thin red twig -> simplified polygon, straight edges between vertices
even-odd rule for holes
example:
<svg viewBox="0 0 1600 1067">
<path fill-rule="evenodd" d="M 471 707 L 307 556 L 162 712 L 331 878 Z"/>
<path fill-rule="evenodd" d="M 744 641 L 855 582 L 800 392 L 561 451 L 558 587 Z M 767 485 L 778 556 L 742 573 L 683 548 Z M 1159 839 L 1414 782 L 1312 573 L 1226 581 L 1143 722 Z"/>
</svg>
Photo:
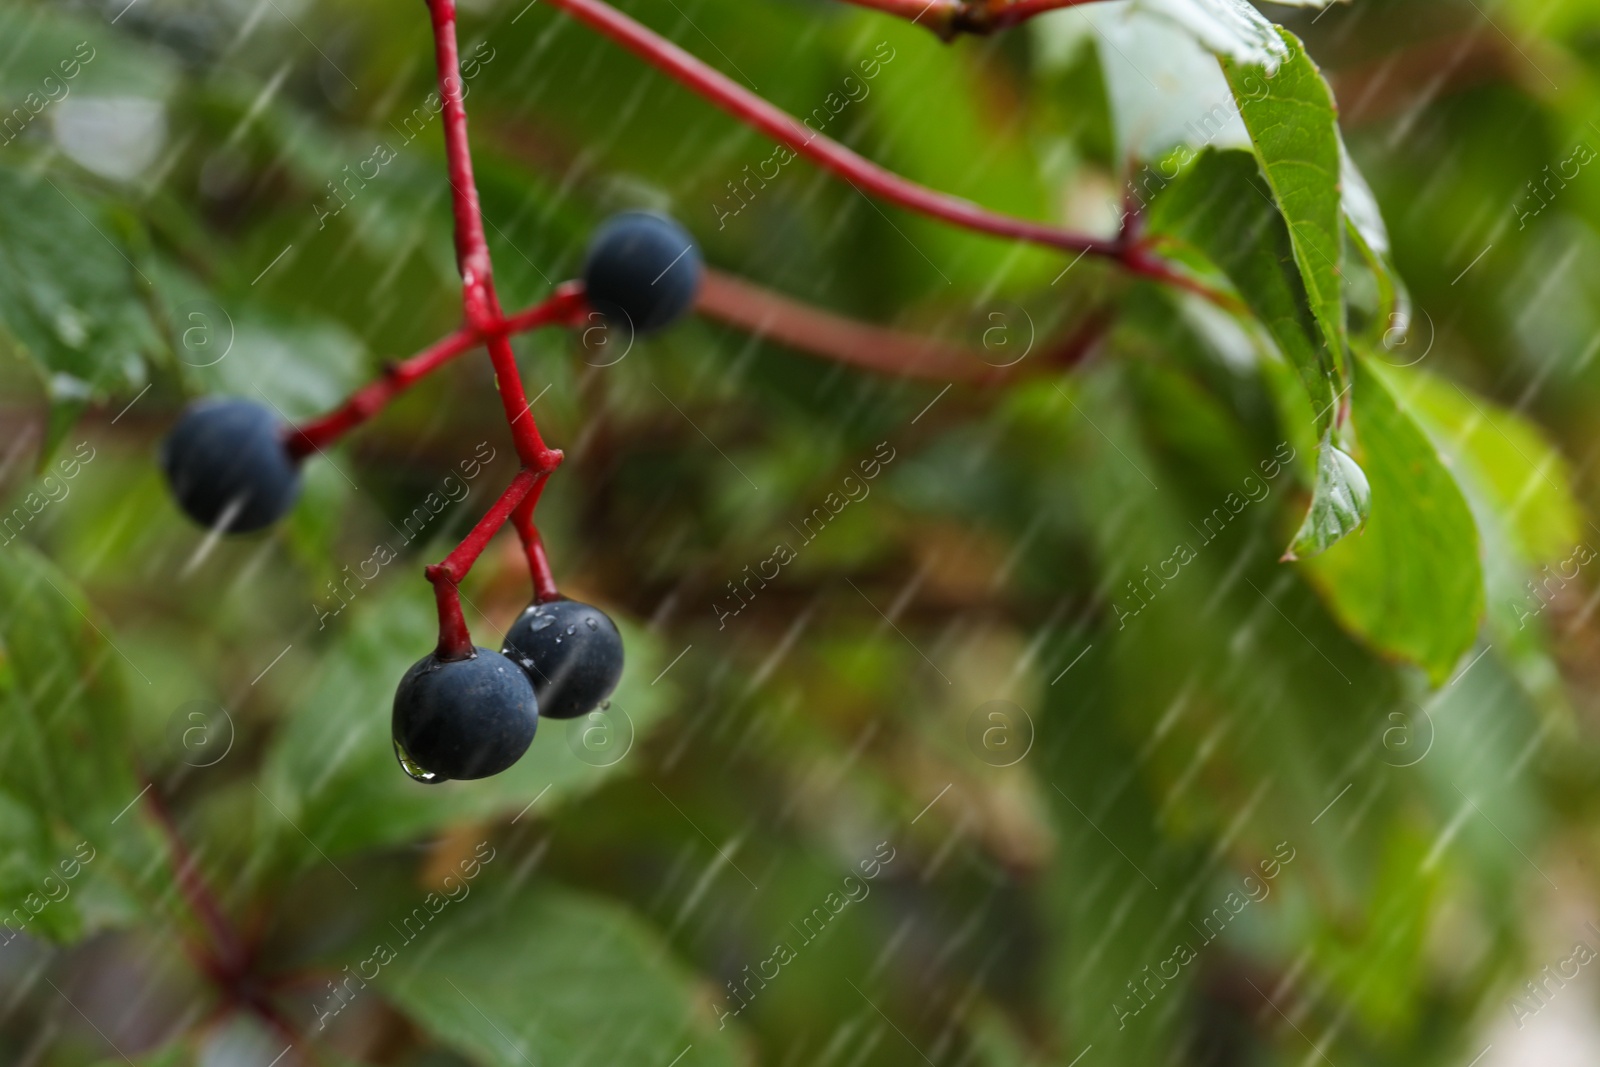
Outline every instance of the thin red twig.
<svg viewBox="0 0 1600 1067">
<path fill-rule="evenodd" d="M 1030 359 L 1000 366 L 992 361 L 992 353 L 858 321 L 802 302 L 728 273 L 707 269 L 695 309 L 699 314 L 794 348 L 874 372 L 928 380 L 965 382 L 977 385 L 997 384 L 1030 372 L 1071 367 L 1085 358 L 1113 320 L 1109 308 L 1094 310 L 1072 334 Z"/>
<path fill-rule="evenodd" d="M 534 519 L 534 512 L 548 479 L 542 476 L 525 498 L 513 511 L 511 521 L 517 530 L 523 546 L 533 584 L 535 601 L 542 603 L 553 601 L 560 596 L 540 533 Z"/>
<path fill-rule="evenodd" d="M 498 378 L 502 399 L 518 454 L 524 465 L 548 472 L 559 462 L 559 455 L 546 446 L 528 409 L 511 345 L 501 329 L 502 317 L 495 289 L 471 158 L 456 35 L 456 0 L 428 0 L 433 27 L 449 179 L 451 184 L 458 266 L 463 280 L 463 301 L 467 324 L 483 334 Z"/>
<path fill-rule="evenodd" d="M 515 509 L 547 474 L 526 467 L 519 471 L 503 494 L 455 549 L 450 552 L 441 563 L 426 567 L 426 576 L 434 586 L 440 621 L 440 631 L 436 657 L 444 661 L 466 659 L 473 655 L 472 641 L 462 613 L 458 586 L 494 535 L 508 520 Z"/>
<path fill-rule="evenodd" d="M 190 908 L 207 932 L 212 948 L 212 957 L 201 961 L 203 966 L 216 969 L 211 977 L 220 981 L 238 978 L 246 968 L 248 955 L 244 944 L 205 880 L 196 861 L 178 831 L 176 824 L 152 780 L 145 776 L 143 795 L 152 818 L 162 833 L 170 853 L 177 886 Z"/>
<path fill-rule="evenodd" d="M 292 456 L 302 458 L 331 445 L 347 433 L 376 415 L 398 396 L 424 377 L 483 342 L 482 331 L 469 327 L 463 327 L 412 358 L 387 366 L 382 377 L 359 390 L 337 409 L 288 432 L 287 446 Z M 522 313 L 505 319 L 492 327 L 495 333 L 515 334 L 546 325 L 573 323 L 573 313 L 584 308 L 581 287 L 570 284 L 559 288 L 546 300 Z"/>
<path fill-rule="evenodd" d="M 723 272 L 707 269 L 695 308 L 700 314 L 803 351 L 822 354 L 845 363 L 876 372 L 932 380 L 986 381 L 1003 375 L 985 364 L 978 352 L 932 339 L 860 322 L 807 304 Z"/>
<path fill-rule="evenodd" d="M 445 560 L 425 571 L 435 588 L 440 630 L 437 654 L 444 661 L 472 656 L 473 644 L 462 613 L 458 586 L 494 534 L 534 489 L 561 463 L 562 452 L 548 448 L 540 434 L 525 393 L 493 283 L 492 268 L 472 166 L 456 33 L 456 6 L 454 0 L 429 0 L 450 182 L 458 264 L 462 278 L 466 325 L 482 337 L 494 366 L 504 411 L 523 468 L 493 507 Z M 575 311 L 582 297 L 574 286 L 560 288 L 552 299 L 562 302 L 563 313 Z"/>
<path fill-rule="evenodd" d="M 967 229 L 1070 251 L 1099 255 L 1123 261 L 1124 245 L 1119 239 L 1093 237 L 991 211 L 966 200 L 921 185 L 868 160 L 843 145 L 808 127 L 800 120 L 753 93 L 653 31 L 600 0 L 548 0 L 557 6 L 653 65 L 737 119 L 748 124 L 866 192 L 911 210 Z M 1147 263 L 1128 261 L 1125 265 L 1135 273 L 1150 274 Z"/>
</svg>

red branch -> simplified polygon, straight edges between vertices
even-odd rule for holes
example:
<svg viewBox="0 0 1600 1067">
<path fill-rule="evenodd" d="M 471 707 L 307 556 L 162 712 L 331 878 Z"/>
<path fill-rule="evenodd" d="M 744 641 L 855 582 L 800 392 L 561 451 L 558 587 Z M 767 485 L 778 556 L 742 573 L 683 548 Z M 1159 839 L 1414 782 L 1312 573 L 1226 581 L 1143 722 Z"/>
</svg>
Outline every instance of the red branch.
<svg viewBox="0 0 1600 1067">
<path fill-rule="evenodd" d="M 484 334 L 470 327 L 465 327 L 408 360 L 388 365 L 383 377 L 358 391 L 337 409 L 289 432 L 287 444 L 291 455 L 298 459 L 327 447 L 382 410 L 399 395 L 421 379 L 484 341 Z M 549 298 L 532 308 L 503 320 L 494 328 L 497 333 L 514 334 L 550 324 L 576 325 L 586 309 L 580 285 L 570 283 L 557 289 Z"/>
<path fill-rule="evenodd" d="M 827 355 L 839 361 L 880 373 L 936 380 L 987 381 L 1003 374 L 985 363 L 978 352 L 932 339 L 856 321 L 799 301 L 731 275 L 707 269 L 695 309 L 701 314 L 797 349 Z"/>
<path fill-rule="evenodd" d="M 698 313 L 784 345 L 878 373 L 929 380 L 966 382 L 978 385 L 994 385 L 1032 371 L 1057 370 L 1082 362 L 1112 322 L 1109 309 L 1101 308 L 1088 315 L 1078 330 L 1028 361 L 1002 365 L 991 362 L 988 352 L 858 321 L 800 301 L 729 274 L 707 268 L 696 308 Z"/>
<path fill-rule="evenodd" d="M 527 413 L 527 404 L 509 340 L 501 330 L 502 316 L 495 290 L 471 159 L 455 28 L 456 20 L 455 0 L 428 0 L 435 35 L 438 82 L 443 103 L 442 118 L 454 216 L 458 266 L 463 280 L 463 301 L 467 325 L 484 334 L 519 457 L 525 466 L 551 471 L 559 461 L 543 441 L 532 417 L 522 423 L 521 416 Z"/>
<path fill-rule="evenodd" d="M 461 609 L 458 586 L 494 534 L 532 491 L 562 462 L 562 452 L 548 448 L 540 434 L 525 393 L 493 283 L 492 268 L 471 159 L 456 32 L 455 0 L 429 0 L 440 94 L 443 101 L 442 118 L 455 224 L 456 253 L 463 284 L 463 303 L 467 327 L 482 337 L 496 373 L 503 407 L 522 468 L 497 503 L 443 562 L 425 571 L 435 588 L 440 628 L 437 656 L 446 660 L 470 657 L 474 649 Z M 582 303 L 575 288 L 566 286 L 551 299 L 564 302 L 560 312 L 569 315 Z M 526 521 L 532 523 L 531 506 Z"/>
<path fill-rule="evenodd" d="M 153 780 L 145 776 L 143 795 L 152 818 L 161 831 L 170 853 L 176 884 L 194 914 L 206 930 L 211 944 L 212 954 L 200 961 L 203 967 L 214 972 L 209 977 L 224 983 L 238 979 L 247 969 L 248 955 L 244 943 L 226 916 L 200 871 L 198 864 L 179 832 L 170 812 L 161 798 Z"/>
<path fill-rule="evenodd" d="M 439 660 L 448 661 L 470 658 L 474 654 L 471 638 L 462 613 L 458 586 L 495 534 L 508 520 L 512 513 L 547 475 L 525 467 L 516 476 L 498 500 L 455 549 L 450 552 L 441 563 L 427 567 L 425 574 L 434 586 L 440 622 L 440 632 L 436 655 Z"/>
<path fill-rule="evenodd" d="M 540 533 L 534 521 L 534 512 L 548 479 L 542 477 L 513 512 L 511 519 L 521 538 L 533 583 L 536 602 L 542 603 L 553 601 L 560 596 Z"/>
<path fill-rule="evenodd" d="M 799 153 L 858 188 L 910 210 L 968 229 L 1070 251 L 1097 254 L 1119 260 L 1136 273 L 1153 274 L 1147 261 L 1128 259 L 1123 241 L 1092 237 L 994 212 L 961 198 L 936 191 L 894 173 L 806 126 L 803 122 L 751 92 L 658 34 L 599 0 L 549 0 L 552 4 L 613 40 L 738 119 Z"/>
</svg>

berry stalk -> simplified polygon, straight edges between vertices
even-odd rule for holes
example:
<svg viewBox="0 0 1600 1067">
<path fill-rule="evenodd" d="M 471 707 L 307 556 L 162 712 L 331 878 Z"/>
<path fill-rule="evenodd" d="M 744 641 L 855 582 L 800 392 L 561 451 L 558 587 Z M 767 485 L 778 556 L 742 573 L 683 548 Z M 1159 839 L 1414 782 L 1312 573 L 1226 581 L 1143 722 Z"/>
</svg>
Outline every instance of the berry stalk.
<svg viewBox="0 0 1600 1067">
<path fill-rule="evenodd" d="M 556 600 L 560 596 L 540 533 L 534 521 L 534 512 L 548 479 L 541 477 L 534 487 L 512 513 L 511 520 L 521 539 L 533 584 L 535 602 L 542 603 Z"/>
<path fill-rule="evenodd" d="M 461 609 L 459 585 L 495 534 L 508 520 L 512 513 L 547 476 L 524 467 L 514 478 L 502 495 L 455 549 L 439 563 L 426 568 L 426 577 L 434 586 L 439 615 L 440 631 L 436 655 L 440 661 L 455 661 L 469 658 L 474 654 L 472 640 Z"/>
</svg>

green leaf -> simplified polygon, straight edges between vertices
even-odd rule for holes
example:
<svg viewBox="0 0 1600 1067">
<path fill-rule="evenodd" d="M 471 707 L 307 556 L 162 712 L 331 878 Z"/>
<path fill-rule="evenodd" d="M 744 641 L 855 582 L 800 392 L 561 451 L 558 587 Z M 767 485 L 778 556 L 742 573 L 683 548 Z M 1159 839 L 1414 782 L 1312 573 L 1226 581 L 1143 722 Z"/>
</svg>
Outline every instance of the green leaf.
<svg viewBox="0 0 1600 1067">
<path fill-rule="evenodd" d="M 121 656 L 72 582 L 39 553 L 19 540 L 0 547 L 0 762 L 8 769 L 0 809 L 0 917 L 31 936 L 60 941 L 76 940 L 94 926 L 128 921 L 141 913 L 129 903 L 128 890 L 143 898 L 146 909 L 163 888 L 148 884 L 161 863 L 149 828 L 130 812 L 140 796 L 131 755 Z"/>
<path fill-rule="evenodd" d="M 604 720 L 542 721 L 530 750 L 511 770 L 486 780 L 426 786 L 411 781 L 398 766 L 391 742 L 391 713 L 395 687 L 408 667 L 432 650 L 438 638 L 433 600 L 425 583 L 408 576 L 387 590 L 356 593 L 371 598 L 325 620 L 326 626 L 350 628 L 325 658 L 323 667 L 272 748 L 263 778 L 263 820 L 283 828 L 282 839 L 298 848 L 308 839 L 324 854 L 335 855 L 400 843 L 464 821 L 514 815 L 538 799 L 541 811 L 632 766 L 631 760 L 592 750 L 603 742 L 624 745 L 630 728 L 636 739 L 664 714 L 670 689 L 649 684 L 663 666 L 649 637 L 620 619 L 628 654 L 626 671 Z M 501 637 L 480 621 L 478 641 L 497 648 Z M 314 850 L 303 858 L 318 860 Z"/>
<path fill-rule="evenodd" d="M 743 1063 L 732 1028 L 719 1029 L 709 1004 L 696 991 L 693 979 L 669 957 L 660 939 L 623 909 L 552 889 L 518 889 L 519 878 L 506 884 L 476 888 L 456 902 L 446 901 L 415 947 L 391 930 L 383 943 L 395 957 L 376 980 L 378 988 L 436 1037 L 495 1067 L 525 1067 L 529 1064 L 636 1064 L 666 1067 L 683 1054 L 682 1065 L 710 1067 Z M 384 955 L 376 947 L 354 969 L 367 974 Z"/>
<path fill-rule="evenodd" d="M 1208 150 L 1156 200 L 1149 219 L 1152 232 L 1172 235 L 1192 245 L 1222 270 L 1302 380 L 1321 437 L 1333 427 L 1336 399 L 1341 392 L 1338 367 L 1319 330 L 1302 277 L 1294 266 L 1294 250 L 1288 228 L 1266 189 L 1262 188 L 1259 168 L 1253 156 L 1246 152 Z"/>
<path fill-rule="evenodd" d="M 69 579 L 35 550 L 18 540 L 0 550 L 0 673 L 0 760 L 7 768 L 6 791 L 37 813 L 86 829 L 125 806 L 137 793 L 126 743 L 125 707 L 117 652 L 91 617 L 90 609 Z"/>
<path fill-rule="evenodd" d="M 1566 460 L 1534 424 L 1485 398 L 1473 396 L 1455 384 L 1415 368 L 1397 368 L 1370 361 L 1369 368 L 1386 383 L 1398 401 L 1421 424 L 1464 487 L 1475 491 L 1508 529 L 1512 547 L 1523 562 L 1533 566 L 1566 558 L 1583 535 L 1582 511 L 1572 491 L 1572 473 Z"/>
<path fill-rule="evenodd" d="M 1344 360 L 1346 328 L 1342 278 L 1343 222 L 1340 186 L 1342 158 L 1336 111 L 1330 89 L 1296 37 L 1282 32 L 1289 53 L 1275 74 L 1263 65 L 1224 60 L 1223 66 L 1275 201 L 1288 224 L 1294 256 L 1326 344 L 1338 366 Z"/>
<path fill-rule="evenodd" d="M 1201 44 L 1221 58 L 1240 64 L 1258 66 L 1270 74 L 1291 55 L 1273 24 L 1243 0 L 1135 0 L 1135 6 L 1170 20 L 1188 30 Z"/>
<path fill-rule="evenodd" d="M 1308 513 L 1284 557 L 1288 560 L 1308 558 L 1322 553 L 1365 524 L 1370 513 L 1371 491 L 1367 477 L 1355 460 L 1333 445 L 1330 436 L 1323 439 L 1317 452 L 1317 468 L 1312 500 Z"/>
<path fill-rule="evenodd" d="M 25 353 L 47 390 L 53 412 L 45 452 L 47 457 L 83 406 L 112 394 L 138 388 L 145 377 L 145 355 L 155 347 L 155 334 L 140 293 L 138 271 L 117 236 L 117 229 L 103 205 L 68 188 L 44 174 L 28 175 L 0 166 L 0 329 Z"/>
<path fill-rule="evenodd" d="M 1561 720 L 1570 724 L 1570 703 L 1545 634 L 1547 599 L 1570 586 L 1595 558 L 1580 507 L 1572 490 L 1572 473 L 1565 459 L 1534 424 L 1482 397 L 1415 367 L 1395 368 L 1373 361 L 1369 366 L 1385 380 L 1397 400 L 1426 433 L 1457 480 L 1473 512 L 1481 540 L 1488 623 L 1496 652 L 1527 689 Z"/>
<path fill-rule="evenodd" d="M 1167 20 L 1131 5 L 1085 5 L 1074 18 L 1039 19 L 1035 24 L 1042 48 L 1051 56 L 1072 56 L 1083 43 L 1095 48 L 1116 134 L 1118 155 L 1130 161 L 1157 160 L 1174 147 L 1249 148 L 1250 142 L 1231 97 L 1230 88 L 1212 53 L 1200 45 L 1191 33 Z M 1148 167 L 1130 175 L 1129 182 L 1140 195 L 1163 184 L 1165 176 Z M 1195 101 L 1212 101 L 1209 110 L 1197 110 Z"/>
<path fill-rule="evenodd" d="M 1389 233 L 1375 196 L 1340 137 L 1341 199 L 1350 239 L 1355 245 L 1372 276 L 1377 290 L 1377 306 L 1371 330 L 1372 344 L 1391 349 L 1403 343 L 1411 321 L 1411 305 L 1408 292 L 1393 262 Z"/>
<path fill-rule="evenodd" d="M 1371 483 L 1371 516 L 1361 537 L 1347 538 L 1304 566 L 1334 615 L 1350 630 L 1380 651 L 1421 665 L 1436 684 L 1442 682 L 1475 638 L 1485 604 L 1477 527 L 1462 492 L 1419 426 L 1400 409 L 1381 377 L 1359 360 L 1354 388 L 1353 424 L 1363 466 Z"/>
<path fill-rule="evenodd" d="M 1344 389 L 1338 385 L 1341 372 L 1312 313 L 1301 273 L 1294 266 L 1293 244 L 1282 215 L 1259 184 L 1261 174 L 1253 157 L 1245 152 L 1207 150 L 1156 202 L 1151 213 L 1151 231 L 1171 235 L 1188 242 L 1222 270 L 1296 372 L 1305 391 L 1320 441 L 1311 509 L 1287 552 L 1290 559 L 1317 554 L 1360 526 L 1366 515 L 1366 480 L 1357 464 L 1334 444 L 1336 413 Z"/>
<path fill-rule="evenodd" d="M 41 134 L 50 128 L 50 109 L 70 99 L 132 96 L 166 100 L 179 83 L 180 66 L 172 52 L 143 44 L 140 38 L 117 32 L 105 19 L 84 17 L 57 5 L 13 4 L 0 8 L 0 39 L 12 45 L 0 59 L 0 99 L 7 101 L 5 116 L 13 121 L 0 137 L 0 144 L 37 124 Z M 19 128 L 15 107 L 34 113 L 29 122 Z"/>
</svg>

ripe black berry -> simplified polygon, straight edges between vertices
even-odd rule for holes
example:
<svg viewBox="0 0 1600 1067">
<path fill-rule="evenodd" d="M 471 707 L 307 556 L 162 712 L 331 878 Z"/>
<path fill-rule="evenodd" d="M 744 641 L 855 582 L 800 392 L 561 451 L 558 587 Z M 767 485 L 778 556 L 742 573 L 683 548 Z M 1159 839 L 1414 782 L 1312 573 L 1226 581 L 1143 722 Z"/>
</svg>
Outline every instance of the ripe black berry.
<svg viewBox="0 0 1600 1067">
<path fill-rule="evenodd" d="M 239 399 L 206 399 L 190 405 L 162 444 L 160 462 L 175 497 L 182 510 L 202 526 L 230 533 L 247 532 L 267 527 L 288 511 L 298 495 L 301 483 L 299 466 L 285 448 L 285 426 L 271 410 L 255 402 Z"/>
<path fill-rule="evenodd" d="M 532 604 L 512 625 L 501 651 L 525 670 L 538 696 L 541 714 L 552 719 L 572 719 L 589 712 L 611 695 L 623 671 L 624 653 L 621 636 L 610 618 L 593 606 L 564 598 L 549 602 Z"/>
<path fill-rule="evenodd" d="M 688 311 L 697 294 L 703 269 L 699 250 L 691 235 L 670 218 L 639 212 L 630 212 L 615 216 L 602 225 L 592 239 L 582 273 L 589 305 L 610 319 L 627 321 L 638 334 L 668 326 Z"/>
<path fill-rule="evenodd" d="M 536 732 L 539 715 L 534 689 L 522 669 L 499 653 L 478 647 L 473 658 L 441 662 L 433 653 L 414 664 L 399 683 L 393 707 L 392 734 L 404 760 L 408 758 L 420 770 L 444 779 L 467 780 L 489 777 L 510 768 L 527 750 Z"/>
</svg>

